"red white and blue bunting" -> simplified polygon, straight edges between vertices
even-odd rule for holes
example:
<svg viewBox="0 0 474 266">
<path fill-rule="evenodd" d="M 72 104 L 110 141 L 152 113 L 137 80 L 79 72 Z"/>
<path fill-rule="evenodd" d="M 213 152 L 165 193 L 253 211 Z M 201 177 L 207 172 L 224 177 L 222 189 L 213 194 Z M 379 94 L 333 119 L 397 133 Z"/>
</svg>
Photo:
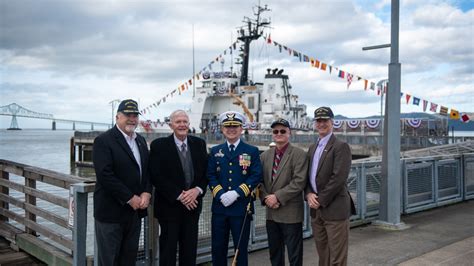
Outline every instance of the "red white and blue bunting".
<svg viewBox="0 0 474 266">
<path fill-rule="evenodd" d="M 347 126 L 352 129 L 354 129 L 359 128 L 360 124 L 361 121 L 359 120 L 349 120 L 347 121 L 346 122 Z"/>
<path fill-rule="evenodd" d="M 381 120 L 379 119 L 367 119 L 369 120 L 365 120 L 365 123 L 368 128 L 375 129 L 379 127 Z"/>
<path fill-rule="evenodd" d="M 414 128 L 419 128 L 422 122 L 422 120 L 421 119 L 417 119 L 413 118 L 414 119 L 405 119 L 405 123 L 411 127 Z"/>
<path fill-rule="evenodd" d="M 333 128 L 338 129 L 342 127 L 343 123 L 343 121 L 341 120 L 333 120 Z"/>
</svg>

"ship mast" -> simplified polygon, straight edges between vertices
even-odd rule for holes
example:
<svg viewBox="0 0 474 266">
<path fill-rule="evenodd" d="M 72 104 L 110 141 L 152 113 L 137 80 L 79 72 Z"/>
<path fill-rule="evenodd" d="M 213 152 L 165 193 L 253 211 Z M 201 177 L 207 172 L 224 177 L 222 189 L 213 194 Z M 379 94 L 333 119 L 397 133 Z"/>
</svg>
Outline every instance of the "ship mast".
<svg viewBox="0 0 474 266">
<path fill-rule="evenodd" d="M 240 83 L 241 86 L 245 85 L 249 85 L 248 76 L 249 61 L 250 49 L 250 44 L 253 40 L 257 40 L 262 36 L 263 32 L 263 28 L 269 27 L 271 21 L 261 18 L 261 14 L 266 11 L 271 11 L 267 7 L 267 5 L 264 6 L 266 7 L 256 6 L 257 11 L 254 13 L 255 19 L 251 19 L 245 16 L 243 21 L 244 25 L 238 31 L 239 36 L 238 39 L 243 42 L 243 47 L 240 47 L 240 51 L 243 52 L 239 55 L 243 61 L 238 62 L 242 64 Z"/>
</svg>

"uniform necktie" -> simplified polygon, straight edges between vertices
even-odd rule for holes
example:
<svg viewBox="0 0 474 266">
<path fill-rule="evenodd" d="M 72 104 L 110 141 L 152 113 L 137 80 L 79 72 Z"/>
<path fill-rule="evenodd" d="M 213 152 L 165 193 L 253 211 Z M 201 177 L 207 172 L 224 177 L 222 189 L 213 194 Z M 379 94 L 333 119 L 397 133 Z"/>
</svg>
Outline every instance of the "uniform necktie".
<svg viewBox="0 0 474 266">
<path fill-rule="evenodd" d="M 231 154 L 232 153 L 234 152 L 235 145 L 234 144 L 230 144 L 229 146 Z"/>
</svg>

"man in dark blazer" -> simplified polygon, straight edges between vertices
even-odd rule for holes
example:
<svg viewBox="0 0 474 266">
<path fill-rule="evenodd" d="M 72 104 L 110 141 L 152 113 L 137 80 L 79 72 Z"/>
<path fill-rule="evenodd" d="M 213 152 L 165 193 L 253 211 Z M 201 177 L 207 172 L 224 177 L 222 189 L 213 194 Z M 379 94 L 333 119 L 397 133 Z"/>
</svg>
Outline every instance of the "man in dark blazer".
<svg viewBox="0 0 474 266">
<path fill-rule="evenodd" d="M 145 139 L 135 132 L 138 122 L 138 104 L 133 100 L 129 99 L 121 102 L 118 108 L 116 118 L 116 125 L 111 129 L 100 135 L 94 140 L 93 151 L 93 161 L 96 174 L 96 184 L 94 194 L 94 206 L 95 228 L 98 256 L 98 265 L 108 266 L 113 265 L 135 265 L 141 226 L 141 218 L 146 216 L 152 189 L 148 173 L 148 148 Z"/>
<path fill-rule="evenodd" d="M 234 249 L 238 248 L 237 265 L 242 266 L 248 265 L 248 255 L 247 250 L 250 232 L 250 222 L 253 211 L 253 201 L 252 192 L 261 181 L 262 175 L 262 170 L 260 161 L 258 148 L 250 145 L 241 140 L 241 136 L 243 129 L 244 116 L 237 112 L 229 111 L 220 115 L 219 119 L 222 131 L 226 139 L 225 143 L 214 146 L 211 150 L 209 158 L 207 175 L 209 180 L 209 186 L 213 195 L 211 224 L 212 238 L 212 261 L 213 265 L 220 266 L 227 265 L 227 258 L 229 238 L 229 233 L 232 234 Z"/>
<path fill-rule="evenodd" d="M 351 214 L 355 214 L 355 210 L 353 202 L 348 190 L 347 181 L 350 170 L 351 162 L 351 151 L 348 144 L 336 138 L 332 132 L 333 126 L 333 111 L 328 107 L 320 107 L 315 110 L 315 125 L 319 135 L 317 143 L 310 146 L 308 153 L 309 166 L 308 181 L 306 191 L 306 198 L 310 208 L 311 224 L 319 258 L 319 265 L 347 265 L 349 226 L 349 219 Z"/>
<path fill-rule="evenodd" d="M 288 261 L 291 266 L 303 266 L 303 240 L 302 223 L 304 219 L 304 191 L 307 181 L 308 161 L 306 157 L 306 152 L 299 148 L 292 145 L 289 141 L 291 134 L 289 121 L 279 118 L 271 124 L 273 140 L 277 146 L 272 147 L 261 154 L 261 159 L 263 171 L 263 182 L 260 187 L 260 198 L 262 202 L 266 207 L 266 227 L 268 238 L 271 265 L 276 266 L 285 265 L 285 246 L 287 247 L 288 253 Z"/>
<path fill-rule="evenodd" d="M 179 244 L 179 265 L 186 266 L 196 265 L 196 260 L 199 218 L 202 207 L 202 199 L 205 193 L 207 184 L 206 172 L 207 166 L 207 150 L 205 141 L 197 137 L 189 135 L 189 118 L 184 110 L 176 110 L 170 116 L 170 126 L 173 131 L 172 135 L 154 140 L 151 145 L 150 160 L 150 173 L 152 182 L 155 188 L 154 212 L 161 228 L 161 232 L 159 240 L 160 253 L 159 264 L 163 266 L 176 266 L 176 259 L 177 247 Z"/>
</svg>

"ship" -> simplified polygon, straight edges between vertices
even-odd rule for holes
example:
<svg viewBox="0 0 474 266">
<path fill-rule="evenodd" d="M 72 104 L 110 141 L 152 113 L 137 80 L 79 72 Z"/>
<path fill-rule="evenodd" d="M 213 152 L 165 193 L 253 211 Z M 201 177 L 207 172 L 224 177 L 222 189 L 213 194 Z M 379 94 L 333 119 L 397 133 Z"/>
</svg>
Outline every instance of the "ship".
<svg viewBox="0 0 474 266">
<path fill-rule="evenodd" d="M 187 112 L 190 119 L 190 129 L 197 133 L 207 132 L 211 133 L 219 131 L 218 116 L 222 113 L 228 111 L 237 111 L 245 114 L 246 118 L 243 128 L 253 133 L 264 133 L 269 131 L 272 122 L 279 118 L 286 119 L 294 130 L 309 131 L 312 127 L 312 120 L 307 116 L 306 105 L 299 103 L 299 97 L 293 91 L 288 75 L 285 74 L 283 69 L 273 68 L 268 68 L 263 81 L 257 82 L 249 79 L 248 73 L 249 67 L 250 43 L 263 37 L 264 31 L 270 24 L 270 19 L 263 18 L 263 12 L 271 11 L 265 6 L 256 6 L 253 18 L 245 17 L 243 26 L 238 29 L 238 39 L 240 54 L 235 63 L 242 66 L 240 71 L 225 71 L 213 72 L 207 71 L 202 73 L 201 85 L 196 88 L 193 96 L 191 108 Z M 166 123 L 170 122 L 166 118 L 164 122 L 141 121 L 141 126 L 144 131 L 151 132 L 171 132 Z M 220 63 L 224 65 L 223 59 Z"/>
</svg>

